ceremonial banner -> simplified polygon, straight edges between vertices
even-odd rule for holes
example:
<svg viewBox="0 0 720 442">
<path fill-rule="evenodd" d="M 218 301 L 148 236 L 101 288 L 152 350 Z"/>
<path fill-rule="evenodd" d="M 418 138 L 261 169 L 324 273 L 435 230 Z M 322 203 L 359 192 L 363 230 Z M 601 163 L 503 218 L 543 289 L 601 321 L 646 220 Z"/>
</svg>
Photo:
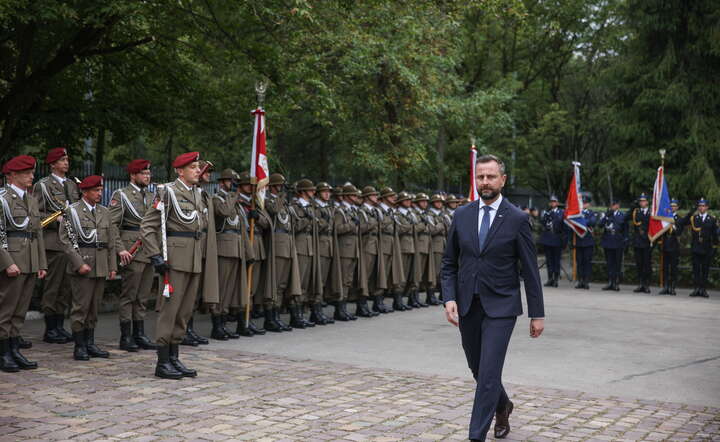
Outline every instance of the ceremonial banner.
<svg viewBox="0 0 720 442">
<path fill-rule="evenodd" d="M 585 217 L 582 212 L 582 205 L 580 173 L 580 162 L 573 162 L 574 169 L 566 199 L 566 207 L 564 213 L 564 222 L 581 238 L 587 234 L 588 228 Z"/>
<path fill-rule="evenodd" d="M 469 188 L 468 198 L 471 202 L 479 199 L 479 194 L 477 189 L 476 176 L 476 164 L 478 153 L 476 148 L 473 143 L 470 150 L 470 190 Z"/>
<path fill-rule="evenodd" d="M 654 187 L 650 221 L 649 220 L 648 236 L 650 241 L 653 242 L 657 239 L 674 224 L 674 218 L 672 210 L 670 206 L 670 198 L 665 179 L 663 165 L 657 169 L 657 175 Z"/>
<path fill-rule="evenodd" d="M 265 114 L 264 110 L 260 106 L 251 113 L 255 116 L 253 135 L 253 142 L 250 173 L 251 182 L 256 185 L 256 202 L 262 209 L 264 203 L 266 187 L 269 179 L 269 171 L 266 148 L 266 137 Z"/>
</svg>

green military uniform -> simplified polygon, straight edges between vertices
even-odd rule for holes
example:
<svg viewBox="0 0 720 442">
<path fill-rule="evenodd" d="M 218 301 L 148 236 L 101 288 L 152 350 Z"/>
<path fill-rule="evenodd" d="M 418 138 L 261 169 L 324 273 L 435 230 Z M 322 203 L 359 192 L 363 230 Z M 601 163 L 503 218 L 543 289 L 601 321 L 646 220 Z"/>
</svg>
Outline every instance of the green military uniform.
<svg viewBox="0 0 720 442">
<path fill-rule="evenodd" d="M 117 241 L 116 232 L 112 225 L 109 209 L 97 204 L 93 207 L 83 199 L 80 201 L 70 205 L 62 215 L 66 218 L 60 228 L 60 241 L 63 245 L 68 258 L 66 270 L 70 278 L 72 293 L 72 300 L 70 317 L 73 336 L 75 343 L 74 356 L 76 360 L 89 360 L 89 357 L 109 357 L 108 353 L 99 349 L 94 342 L 94 330 L 96 326 L 99 305 L 103 295 L 106 281 L 111 272 L 117 272 L 116 248 Z M 81 276 L 78 271 L 85 263 L 90 267 L 90 272 Z"/>
<path fill-rule="evenodd" d="M 336 233 L 334 227 L 334 216 L 335 208 L 332 202 L 327 202 L 317 197 L 313 202 L 318 230 L 318 247 L 317 252 L 319 268 L 319 285 L 322 289 L 322 295 L 316 298 L 312 305 L 312 310 L 310 321 L 321 325 L 334 323 L 333 319 L 326 316 L 322 309 L 322 301 L 337 301 L 338 293 L 342 290 L 341 283 L 341 266 L 339 257 L 336 253 L 339 247 Z M 316 185 L 317 192 L 328 191 L 332 189 L 327 182 L 321 182 Z"/>
<path fill-rule="evenodd" d="M 427 307 L 427 304 L 420 301 L 418 291 L 425 291 L 434 286 L 436 279 L 434 261 L 431 260 L 433 253 L 433 245 L 431 236 L 435 227 L 431 218 L 427 215 L 426 211 L 420 208 L 417 204 L 421 201 L 429 201 L 428 195 L 419 192 L 414 199 L 415 207 L 410 210 L 414 210 L 418 221 L 415 225 L 415 268 L 417 281 L 419 282 L 414 294 L 414 303 L 413 307 Z"/>
<path fill-rule="evenodd" d="M 58 233 L 61 220 L 57 220 L 47 225 L 43 230 L 44 242 L 48 264 L 48 272 L 44 281 L 41 308 L 45 316 L 46 329 L 44 334 L 43 341 L 51 343 L 63 343 L 68 342 L 72 339 L 64 329 L 63 325 L 65 314 L 68 309 L 71 295 L 70 280 L 66 272 L 67 258 L 62 245 L 59 240 Z M 41 218 L 45 218 L 75 202 L 80 199 L 80 192 L 76 182 L 68 177 L 63 178 L 51 175 L 40 179 L 34 186 L 33 195 L 37 200 Z"/>
<path fill-rule="evenodd" d="M 441 290 L 439 273 L 442 266 L 442 258 L 445 248 L 446 240 L 451 220 L 445 211 L 432 206 L 426 211 L 427 219 L 431 222 L 430 231 L 432 246 L 432 257 L 430 258 L 433 262 L 435 273 L 435 284 L 427 287 L 426 303 L 430 305 L 437 305 L 441 304 L 433 292 Z M 436 194 L 431 197 L 431 203 L 439 202 L 444 203 L 443 195 Z"/>
<path fill-rule="evenodd" d="M 37 363 L 29 361 L 19 352 L 19 337 L 31 299 L 38 271 L 48 269 L 40 224 L 41 216 L 36 202 L 27 192 L 9 184 L 0 190 L 0 230 L 4 231 L 4 237 L 0 242 L 0 358 L 0 370 L 12 372 L 20 370 L 37 368 Z M 7 276 L 6 269 L 14 264 L 20 269 L 20 274 L 13 277 Z"/>
<path fill-rule="evenodd" d="M 333 220 L 339 244 L 339 253 L 341 264 L 342 288 L 338 302 L 340 306 L 340 316 L 336 312 L 335 319 L 342 320 L 351 319 L 355 316 L 346 312 L 345 305 L 349 297 L 354 296 L 361 291 L 364 284 L 367 294 L 367 283 L 364 272 L 364 267 L 359 259 L 360 255 L 359 220 L 356 206 L 344 199 L 336 208 Z M 342 197 L 347 198 L 353 195 L 357 197 L 360 193 L 353 184 L 346 184 L 342 190 Z"/>
<path fill-rule="evenodd" d="M 168 279 L 174 290 L 169 297 L 160 296 L 157 307 L 159 311 L 156 323 L 156 341 L 159 346 L 156 376 L 174 379 L 184 376 L 196 376 L 197 372 L 185 368 L 178 358 L 178 345 L 182 342 L 195 306 L 196 299 L 201 292 L 205 304 L 215 304 L 219 303 L 217 256 L 217 243 L 212 206 L 198 186 L 188 186 L 178 179 L 159 188 L 155 203 L 147 212 L 141 224 L 141 239 L 157 269 L 169 266 Z M 163 243 L 161 228 L 161 216 L 165 216 L 166 230 L 167 262 L 162 259 Z"/>
<path fill-rule="evenodd" d="M 397 195 L 391 188 L 387 187 L 380 190 L 380 195 L 382 199 L 376 207 L 379 213 L 380 235 L 380 250 L 382 253 L 378 255 L 378 259 L 382 259 L 382 264 L 378 266 L 385 269 L 386 288 L 376 293 L 383 298 L 387 295 L 393 297 L 393 304 L 392 308 L 386 308 L 387 311 L 399 310 L 402 311 L 407 310 L 407 306 L 402 303 L 401 294 L 404 283 L 405 274 L 402 265 L 402 255 L 397 224 L 396 209 L 390 205 L 388 199 Z"/>
<path fill-rule="evenodd" d="M 140 244 L 132 261 L 127 265 L 121 267 L 122 286 L 119 304 L 119 316 L 121 331 L 120 348 L 130 351 L 136 351 L 140 348 L 147 349 L 156 349 L 156 345 L 144 334 L 144 322 L 146 315 L 147 304 L 151 297 L 154 274 L 147 249 Z M 143 217 L 155 198 L 155 194 L 132 183 L 130 185 L 115 191 L 112 195 L 109 207 L 113 226 L 117 233 L 116 251 L 130 251 L 133 246 L 140 238 L 140 226 Z"/>
<path fill-rule="evenodd" d="M 367 186 L 363 188 L 361 195 L 366 201 L 360 204 L 357 208 L 357 214 L 359 221 L 361 260 L 367 275 L 367 290 L 358 292 L 357 306 L 356 315 L 360 317 L 373 317 L 378 315 L 379 311 L 372 311 L 367 304 L 367 299 L 379 290 L 384 290 L 386 287 L 384 268 L 380 269 L 379 266 L 382 262 L 378 260 L 380 228 L 378 217 L 378 212 L 367 198 L 371 195 L 380 195 L 373 186 Z"/>
<path fill-rule="evenodd" d="M 416 305 L 413 298 L 414 293 L 418 286 L 419 282 L 415 268 L 416 251 L 415 236 L 415 226 L 419 221 L 418 217 L 411 208 L 407 208 L 399 205 L 404 201 L 413 199 L 408 193 L 403 191 L 398 194 L 397 204 L 399 204 L 396 215 L 397 221 L 397 226 L 400 242 L 400 246 L 402 257 L 402 265 L 405 273 L 403 295 L 408 295 L 408 302 L 407 307 L 411 308 Z"/>
</svg>

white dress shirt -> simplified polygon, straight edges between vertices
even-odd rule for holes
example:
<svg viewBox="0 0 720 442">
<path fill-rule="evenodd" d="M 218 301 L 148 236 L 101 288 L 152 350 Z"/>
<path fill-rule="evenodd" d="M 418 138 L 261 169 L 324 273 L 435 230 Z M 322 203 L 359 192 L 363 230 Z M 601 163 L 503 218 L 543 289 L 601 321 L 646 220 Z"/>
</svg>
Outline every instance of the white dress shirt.
<svg viewBox="0 0 720 442">
<path fill-rule="evenodd" d="M 24 196 L 26 191 L 20 188 L 13 184 L 10 184 L 10 186 L 16 193 L 20 198 L 20 199 L 24 199 Z"/>
<path fill-rule="evenodd" d="M 501 193 L 494 202 L 489 205 L 489 206 L 493 208 L 489 211 L 489 226 L 491 227 L 503 198 Z M 478 220 L 478 226 L 477 230 L 479 233 L 480 227 L 486 210 L 483 210 L 483 206 L 487 205 L 481 198 L 479 201 L 480 202 Z"/>
</svg>

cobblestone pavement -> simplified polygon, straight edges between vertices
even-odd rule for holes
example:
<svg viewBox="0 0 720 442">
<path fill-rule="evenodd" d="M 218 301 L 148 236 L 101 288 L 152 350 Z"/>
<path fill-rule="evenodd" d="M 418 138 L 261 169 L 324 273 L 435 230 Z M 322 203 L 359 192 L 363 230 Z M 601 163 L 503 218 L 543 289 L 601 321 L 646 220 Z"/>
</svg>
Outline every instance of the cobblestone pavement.
<svg viewBox="0 0 720 442">
<path fill-rule="evenodd" d="M 181 350 L 181 359 L 200 373 L 198 378 L 178 381 L 160 380 L 153 377 L 154 352 L 126 353 L 107 345 L 112 358 L 80 362 L 71 360 L 72 345 L 52 345 L 35 342 L 35 346 L 25 354 L 42 363 L 40 369 L 11 374 L 0 372 L 0 441 L 77 439 L 82 440 L 246 440 L 269 441 L 314 440 L 387 441 L 410 440 L 465 440 L 474 384 L 471 379 L 428 375 L 241 352 L 209 346 Z M 515 406 L 509 440 L 574 440 L 720 440 L 720 409 L 672 403 L 590 395 L 578 392 L 509 384 L 508 389 Z"/>
</svg>

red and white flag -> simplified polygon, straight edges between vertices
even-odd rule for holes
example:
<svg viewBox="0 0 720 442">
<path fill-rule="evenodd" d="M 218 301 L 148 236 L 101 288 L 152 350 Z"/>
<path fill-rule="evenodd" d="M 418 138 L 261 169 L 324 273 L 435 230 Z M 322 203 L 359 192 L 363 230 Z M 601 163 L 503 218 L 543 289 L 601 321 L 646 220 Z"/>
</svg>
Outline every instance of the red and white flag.
<svg viewBox="0 0 720 442">
<path fill-rule="evenodd" d="M 470 189 L 468 194 L 468 198 L 471 202 L 479 199 L 479 194 L 477 189 L 476 176 L 476 165 L 478 154 L 478 152 L 475 145 L 473 144 L 470 150 Z"/>
<path fill-rule="evenodd" d="M 262 208 L 264 205 L 265 193 L 269 178 L 269 171 L 266 146 L 266 135 L 265 112 L 262 108 L 258 107 L 252 113 L 255 117 L 253 136 L 253 143 L 250 172 L 251 182 L 256 184 L 256 202 Z"/>
<path fill-rule="evenodd" d="M 573 162 L 573 172 L 567 196 L 565 210 L 563 215 L 565 224 L 575 232 L 579 237 L 583 238 L 589 230 L 583 211 L 583 205 L 581 191 L 580 166 L 580 162 Z"/>
</svg>

